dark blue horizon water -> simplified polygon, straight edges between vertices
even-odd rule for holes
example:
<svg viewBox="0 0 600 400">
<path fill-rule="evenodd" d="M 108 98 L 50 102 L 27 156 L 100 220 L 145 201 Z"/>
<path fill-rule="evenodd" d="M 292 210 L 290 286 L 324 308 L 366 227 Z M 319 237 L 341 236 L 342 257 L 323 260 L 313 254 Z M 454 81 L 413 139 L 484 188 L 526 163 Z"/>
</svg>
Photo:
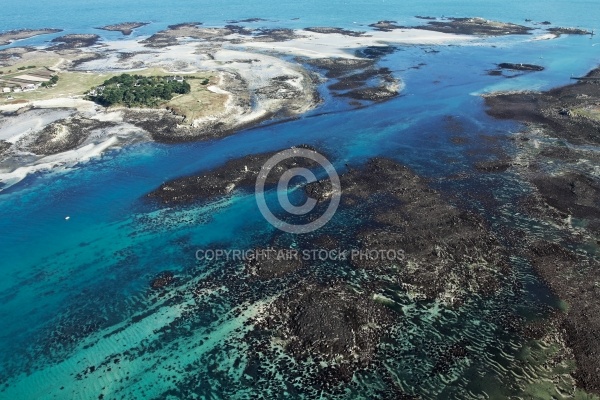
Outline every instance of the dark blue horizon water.
<svg viewBox="0 0 600 400">
<path fill-rule="evenodd" d="M 3 276 L 0 285 L 0 383 L 9 385 L 0 398 L 96 398 L 105 389 L 108 398 L 159 397 L 171 386 L 146 368 L 146 363 L 162 371 L 180 355 L 166 350 L 141 357 L 127 366 L 133 379 L 128 385 L 115 369 L 94 383 L 76 380 L 70 375 L 99 362 L 105 357 L 155 339 L 152 328 L 165 326 L 179 312 L 177 306 L 149 304 L 146 295 L 149 280 L 162 270 L 181 272 L 197 267 L 193 249 L 215 243 L 231 242 L 246 246 L 272 233 L 258 212 L 252 195 L 239 194 L 229 200 L 181 212 L 148 209 L 144 196 L 167 180 L 221 165 L 229 159 L 304 144 L 316 145 L 342 172 L 345 164 L 358 165 L 374 155 L 391 157 L 432 179 L 463 172 L 482 155 L 472 156 L 449 141 L 452 133 L 445 123 L 448 116 L 461 120 L 473 151 L 482 136 L 506 135 L 521 128 L 515 123 L 494 120 L 486 115 L 479 94 L 497 90 L 544 89 L 569 83 L 570 75 L 580 75 L 600 64 L 599 40 L 586 37 L 564 37 L 555 40 L 532 42 L 529 37 L 488 40 L 499 46 L 439 46 L 440 53 L 427 53 L 418 47 L 407 47 L 387 57 L 384 63 L 407 85 L 402 96 L 389 102 L 357 110 L 308 117 L 289 122 L 248 130 L 220 140 L 172 145 L 145 143 L 109 151 L 99 158 L 59 174 L 46 173 L 31 177 L 0 194 L 0 230 L 3 234 L 0 258 Z M 367 2 L 237 2 L 147 2 L 134 4 L 110 0 L 99 3 L 62 1 L 51 4 L 38 1 L 4 4 L 0 21 L 0 29 L 56 27 L 72 32 L 90 32 L 95 26 L 132 20 L 154 22 L 136 32 L 136 36 L 149 34 L 169 24 L 194 20 L 217 26 L 230 19 L 261 17 L 273 20 L 267 24 L 289 27 L 333 25 L 350 28 L 384 19 L 415 23 L 414 15 L 478 16 L 519 23 L 525 18 L 593 29 L 598 27 L 598 5 L 591 1 L 483 2 L 479 1 Z M 485 72 L 498 62 L 521 62 L 545 65 L 546 71 L 511 79 L 488 76 Z M 81 332 L 75 341 L 62 349 L 54 344 L 68 326 Z M 177 337 L 171 344 L 188 350 L 190 358 L 207 350 Z M 215 342 L 230 336 L 236 321 L 224 321 L 216 330 Z M 128 324 L 132 315 L 149 310 L 151 316 L 136 323 L 121 337 L 118 328 Z M 98 31 L 104 38 L 120 38 L 120 34 Z M 41 44 L 40 37 L 13 44 Z M 418 70 L 407 69 L 420 63 L 427 64 Z"/>
</svg>

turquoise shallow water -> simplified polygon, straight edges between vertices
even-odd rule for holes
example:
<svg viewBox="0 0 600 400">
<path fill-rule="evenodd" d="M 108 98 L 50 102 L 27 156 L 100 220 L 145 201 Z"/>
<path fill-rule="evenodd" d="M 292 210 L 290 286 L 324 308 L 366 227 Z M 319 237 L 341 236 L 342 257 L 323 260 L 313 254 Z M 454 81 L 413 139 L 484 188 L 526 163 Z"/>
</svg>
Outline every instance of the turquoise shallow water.
<svg viewBox="0 0 600 400">
<path fill-rule="evenodd" d="M 97 398 L 100 392 L 119 398 L 163 397 L 174 384 L 158 376 L 169 370 L 189 381 L 199 361 L 208 356 L 224 365 L 230 362 L 222 346 L 244 320 L 226 316 L 231 305 L 216 296 L 213 308 L 198 318 L 189 337 L 164 337 L 155 332 L 180 316 L 188 298 L 171 304 L 148 296 L 148 282 L 160 271 L 171 270 L 198 282 L 207 266 L 196 263 L 194 249 L 220 242 L 245 248 L 265 239 L 272 231 L 260 215 L 252 195 L 238 195 L 229 200 L 180 212 L 150 210 L 142 197 L 166 180 L 223 164 L 227 159 L 304 143 L 319 147 L 342 172 L 345 164 L 360 163 L 370 157 L 384 155 L 399 160 L 427 177 L 435 178 L 465 171 L 476 158 L 449 143 L 450 131 L 444 122 L 449 115 L 460 119 L 475 149 L 480 135 L 498 135 L 520 129 L 516 124 L 489 119 L 477 94 L 490 91 L 530 88 L 543 89 L 568 83 L 570 75 L 580 75 L 600 63 L 598 40 L 585 37 L 565 37 L 550 41 L 531 42 L 521 38 L 491 39 L 497 46 L 439 47 L 440 53 L 427 53 L 421 48 L 412 46 L 387 57 L 383 63 L 407 84 L 403 96 L 386 103 L 354 111 L 310 116 L 291 122 L 253 129 L 216 141 L 176 145 L 140 144 L 108 152 L 98 159 L 63 173 L 33 176 L 0 194 L 0 230 L 3 234 L 0 255 L 3 278 L 0 282 L 0 382 L 8 386 L 0 398 Z M 598 5 L 594 1 L 494 2 L 471 1 L 369 2 L 225 2 L 147 2 L 133 4 L 111 0 L 95 4 L 61 0 L 51 6 L 39 1 L 3 4 L 0 29 L 59 27 L 71 32 L 89 32 L 96 26 L 128 20 L 152 21 L 136 35 L 149 34 L 169 24 L 194 20 L 217 26 L 230 19 L 261 17 L 274 20 L 263 24 L 294 27 L 329 25 L 354 28 L 383 18 L 406 23 L 417 23 L 413 15 L 480 16 L 515 22 L 528 18 L 597 29 Z M 433 337 L 460 329 L 501 354 L 519 345 L 501 337 L 496 344 L 485 334 L 490 327 L 473 315 L 493 312 L 493 305 L 477 305 L 447 316 L 447 326 L 432 326 L 425 334 Z M 128 350 L 141 354 L 120 368 L 113 368 L 94 382 L 73 379 L 72 375 Z M 485 74 L 497 62 L 541 63 L 547 70 L 509 80 Z M 227 391 L 217 374 L 207 374 L 205 397 L 222 398 Z M 479 370 L 466 368 L 457 385 L 477 392 Z M 553 301 L 534 278 L 522 271 L 524 281 L 537 291 L 535 301 Z M 491 352 L 488 373 L 505 374 L 507 367 L 499 355 Z M 426 320 L 433 310 L 408 304 L 415 319 Z M 425 397 L 446 398 L 432 386 Z M 35 38 L 17 44 L 38 44 L 47 39 Z M 422 62 L 427 64 L 418 70 L 407 69 Z M 120 34 L 100 33 L 107 38 L 118 38 Z"/>
<path fill-rule="evenodd" d="M 152 23 L 136 31 L 135 35 L 147 35 L 174 23 L 197 21 L 209 26 L 222 26 L 226 21 L 260 17 L 269 21 L 252 24 L 256 26 L 283 25 L 293 28 L 303 28 L 309 26 L 336 26 L 356 29 L 379 20 L 395 20 L 403 24 L 414 25 L 423 23 L 413 16 L 450 16 L 454 17 L 473 16 L 517 22 L 531 19 L 538 22 L 548 20 L 557 25 L 579 26 L 599 30 L 600 26 L 597 18 L 599 6 L 594 0 L 586 1 L 567 2 L 560 0 L 522 2 L 518 1 L 483 1 L 473 0 L 465 1 L 441 0 L 411 1 L 405 2 L 384 0 L 374 1 L 318 1 L 282 2 L 256 1 L 252 2 L 236 1 L 221 2 L 178 0 L 173 2 L 145 1 L 132 4 L 116 0 L 91 3 L 72 0 L 55 2 L 51 6 L 40 0 L 24 2 L 7 2 L 0 17 L 0 30 L 31 28 L 60 28 L 70 32 L 99 32 L 93 28 L 115 23 L 133 20 Z M 53 37 L 48 35 L 42 39 L 38 38 L 18 42 L 22 44 L 36 44 Z M 121 34 L 117 32 L 102 32 L 103 36 L 112 39 L 120 38 Z"/>
<path fill-rule="evenodd" d="M 327 26 L 338 25 L 345 27 L 385 19 L 397 20 L 401 22 L 413 21 L 415 15 L 434 16 L 478 16 L 519 22 L 527 18 L 539 21 L 549 20 L 554 23 L 590 27 L 598 27 L 597 17 L 598 5 L 594 0 L 569 2 L 558 0 L 543 1 L 539 0 L 526 2 L 518 1 L 465 0 L 460 2 L 449 0 L 432 0 L 403 2 L 383 0 L 357 1 L 287 1 L 274 3 L 266 1 L 247 2 L 230 0 L 221 2 L 178 0 L 172 2 L 154 1 L 142 1 L 135 4 L 114 0 L 92 3 L 84 3 L 73 0 L 62 0 L 52 4 L 39 0 L 33 0 L 25 3 L 10 2 L 4 5 L 0 23 L 3 29 L 54 27 L 72 29 L 87 29 L 100 25 L 132 20 L 154 22 L 162 25 L 186 21 L 199 21 L 209 24 L 221 24 L 227 20 L 259 17 L 273 20 L 286 21 L 286 25 L 302 27 L 306 24 Z M 296 22 L 288 20 L 299 18 Z"/>
</svg>

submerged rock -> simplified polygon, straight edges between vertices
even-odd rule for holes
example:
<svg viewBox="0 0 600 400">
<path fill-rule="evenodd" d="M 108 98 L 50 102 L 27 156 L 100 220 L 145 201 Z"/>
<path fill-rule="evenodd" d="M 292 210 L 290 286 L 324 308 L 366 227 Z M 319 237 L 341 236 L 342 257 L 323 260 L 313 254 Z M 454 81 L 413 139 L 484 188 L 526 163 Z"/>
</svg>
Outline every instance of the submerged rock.
<svg viewBox="0 0 600 400">
<path fill-rule="evenodd" d="M 593 393 L 600 393 L 600 376 L 597 372 L 600 367 L 600 355 L 596 350 L 600 345 L 600 314 L 597 300 L 600 295 L 600 290 L 596 283 L 600 278 L 600 262 L 592 259 L 575 254 L 559 244 L 542 241 L 531 245 L 529 249 L 529 256 L 536 271 L 554 292 L 568 303 L 569 308 L 559 318 L 561 328 L 566 332 L 567 345 L 572 349 L 577 366 L 575 377 L 579 387 Z"/>
<path fill-rule="evenodd" d="M 160 274 L 155 278 L 151 281 L 150 287 L 155 290 L 162 289 L 170 285 L 174 282 L 175 278 L 173 272 L 169 271 L 165 271 Z"/>
<path fill-rule="evenodd" d="M 594 170 L 599 161 L 597 149 L 600 144 L 600 121 L 595 111 L 600 100 L 600 69 L 595 69 L 578 83 L 542 92 L 505 93 L 486 97 L 488 113 L 494 117 L 512 119 L 528 123 L 525 127 L 528 141 L 519 143 L 512 170 L 531 184 L 532 193 L 520 201 L 516 212 L 523 214 L 544 228 L 542 234 L 535 232 L 525 237 L 521 251 L 530 261 L 535 271 L 556 296 L 568 304 L 554 319 L 558 330 L 564 333 L 565 339 L 576 365 L 574 375 L 578 387 L 593 393 L 600 393 L 600 357 L 594 349 L 599 347 L 600 315 L 597 299 L 600 294 L 596 283 L 600 280 L 598 250 L 600 228 L 600 182 Z"/>
<path fill-rule="evenodd" d="M 275 305 L 276 311 L 289 315 L 285 322 L 285 327 L 292 338 L 288 345 L 288 350 L 297 357 L 306 358 L 318 354 L 326 360 L 332 360 L 339 357 L 345 360 L 364 362 L 369 360 L 374 354 L 379 337 L 385 332 L 384 328 L 390 317 L 390 312 L 384 307 L 374 302 L 371 298 L 361 295 L 342 285 L 327 288 L 311 285 L 306 287 L 299 288 L 282 297 Z"/>
</svg>

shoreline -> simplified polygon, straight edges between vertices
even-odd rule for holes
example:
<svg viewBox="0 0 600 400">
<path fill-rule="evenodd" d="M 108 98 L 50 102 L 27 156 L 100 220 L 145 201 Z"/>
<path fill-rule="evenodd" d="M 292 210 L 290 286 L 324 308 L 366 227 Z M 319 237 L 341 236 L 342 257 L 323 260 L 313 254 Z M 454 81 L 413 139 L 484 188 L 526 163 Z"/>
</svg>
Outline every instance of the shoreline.
<svg viewBox="0 0 600 400">
<path fill-rule="evenodd" d="M 36 108 L 71 108 L 86 118 L 99 119 L 115 110 L 102 108 L 84 99 L 84 93 L 100 84 L 107 77 L 122 73 L 177 75 L 207 74 L 219 77 L 219 82 L 214 82 L 189 96 L 179 97 L 157 109 L 120 109 L 119 123 L 140 130 L 151 140 L 168 143 L 216 139 L 266 123 L 295 119 L 321 106 L 323 102 L 318 90 L 324 90 L 348 109 L 361 108 L 398 97 L 405 86 L 400 75 L 379 66 L 381 60 L 405 46 L 444 46 L 480 43 L 486 39 L 473 31 L 461 35 L 414 27 L 394 27 L 391 22 L 383 29 L 373 27 L 357 31 L 332 27 L 309 27 L 301 29 L 275 28 L 249 28 L 233 23 L 258 22 L 262 20 L 248 19 L 217 27 L 207 27 L 198 21 L 173 25 L 148 37 L 109 41 L 95 34 L 69 34 L 54 38 L 47 46 L 29 49 L 11 48 L 0 51 L 0 70 L 23 65 L 45 65 L 65 80 L 82 81 L 76 87 L 59 81 L 56 88 L 35 91 L 31 93 L 6 96 L 9 100 L 0 101 L 0 111 L 6 118 Z M 29 152 L 28 148 L 3 143 L 0 166 L 13 165 L 11 155 L 20 150 Z M 103 26 L 110 31 L 120 31 L 126 36 L 127 30 L 145 26 L 141 21 Z M 499 27 L 514 25 L 488 21 L 493 33 Z M 479 19 L 455 19 L 455 23 L 464 24 Z M 508 34 L 519 34 L 522 27 Z M 28 132 L 32 138 L 40 132 Z M 429 20 L 428 25 L 439 21 Z"/>
<path fill-rule="evenodd" d="M 63 29 L 42 28 L 44 29 L 22 29 L 0 32 L 0 46 L 7 46 L 17 41 L 32 38 L 37 36 L 58 33 L 63 32 Z"/>
<path fill-rule="evenodd" d="M 44 48 L 20 52 L 17 47 L 10 51 L 17 56 L 0 62 L 6 69 L 21 65 L 46 63 L 48 59 L 59 78 L 58 87 L 9 96 L 15 100 L 0 102 L 0 112 L 6 120 L 22 114 L 34 113 L 39 109 L 71 109 L 75 118 L 101 120 L 105 114 L 118 115 L 115 125 L 125 125 L 133 132 L 143 132 L 147 140 L 170 143 L 220 138 L 271 121 L 277 122 L 297 118 L 318 107 L 323 102 L 316 88 L 328 83 L 328 91 L 352 108 L 358 108 L 397 97 L 404 86 L 401 80 L 389 71 L 377 66 L 382 57 L 397 50 L 392 46 L 437 45 L 469 42 L 472 37 L 410 29 L 391 32 L 356 32 L 331 28 L 283 29 L 260 29 L 254 32 L 230 25 L 218 28 L 207 28 L 198 23 L 185 23 L 172 26 L 147 38 L 106 41 L 94 34 L 69 34 L 55 38 Z M 84 93 L 101 83 L 104 78 L 134 71 L 144 74 L 191 76 L 195 74 L 206 74 L 219 78 L 188 96 L 179 96 L 158 109 L 129 109 L 122 107 L 104 109 L 84 99 Z M 79 129 L 68 120 L 54 135 L 46 135 L 46 144 L 42 143 L 41 129 L 27 131 L 22 138 L 9 138 L 3 142 L 0 163 L 3 183 L 16 182 L 11 176 L 20 176 L 17 154 L 24 151 L 35 155 L 34 160 L 44 159 L 49 154 L 38 154 L 42 149 L 59 148 L 67 152 L 77 150 L 87 139 L 68 140 L 57 147 L 49 141 L 67 140 L 56 133 Z M 107 26 L 113 30 L 123 28 L 130 23 Z M 93 128 L 85 136 L 91 138 L 98 129 Z M 78 86 L 71 87 L 68 81 L 82 81 Z M 181 113 L 181 105 L 194 111 Z"/>
</svg>

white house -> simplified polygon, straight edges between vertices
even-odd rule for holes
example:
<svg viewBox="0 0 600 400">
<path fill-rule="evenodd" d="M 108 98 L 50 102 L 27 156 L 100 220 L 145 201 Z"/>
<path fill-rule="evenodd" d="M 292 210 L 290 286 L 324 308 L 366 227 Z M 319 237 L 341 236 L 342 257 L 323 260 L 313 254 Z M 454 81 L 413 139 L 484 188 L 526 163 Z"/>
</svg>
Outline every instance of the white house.
<svg viewBox="0 0 600 400">
<path fill-rule="evenodd" d="M 3 93 L 9 93 L 13 90 L 9 87 L 4 87 L 2 90 Z"/>
</svg>

